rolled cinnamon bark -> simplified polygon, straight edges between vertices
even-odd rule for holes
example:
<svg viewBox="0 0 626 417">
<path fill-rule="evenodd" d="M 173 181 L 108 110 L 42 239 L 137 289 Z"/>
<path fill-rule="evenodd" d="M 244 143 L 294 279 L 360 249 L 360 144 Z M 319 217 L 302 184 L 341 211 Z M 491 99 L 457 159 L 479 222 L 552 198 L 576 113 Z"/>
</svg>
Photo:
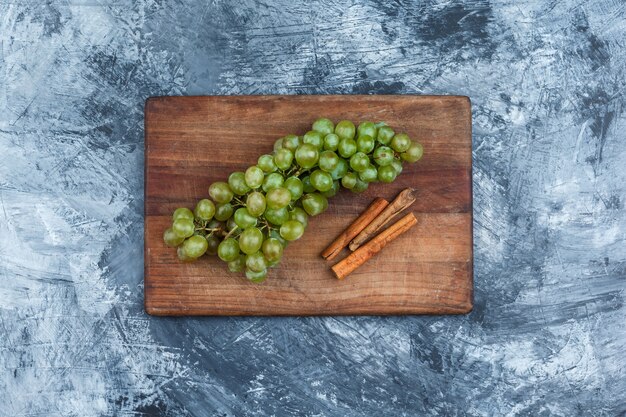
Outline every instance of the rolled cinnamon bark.
<svg viewBox="0 0 626 417">
<path fill-rule="evenodd" d="M 359 248 L 344 259 L 332 267 L 332 269 L 338 279 L 343 279 L 383 249 L 389 243 L 408 230 L 416 224 L 417 220 L 413 213 L 409 213 L 396 222 L 384 231 L 376 236 L 367 243 Z"/>
<path fill-rule="evenodd" d="M 321 256 L 327 260 L 332 260 L 349 244 L 352 239 L 356 236 L 388 206 L 389 202 L 382 198 L 376 198 L 360 216 L 346 229 L 322 252 Z"/>
<path fill-rule="evenodd" d="M 416 199 L 416 190 L 408 188 L 400 192 L 392 202 L 370 223 L 350 242 L 349 247 L 350 251 L 354 251 L 358 248 L 390 221 L 407 208 L 411 206 Z"/>
</svg>

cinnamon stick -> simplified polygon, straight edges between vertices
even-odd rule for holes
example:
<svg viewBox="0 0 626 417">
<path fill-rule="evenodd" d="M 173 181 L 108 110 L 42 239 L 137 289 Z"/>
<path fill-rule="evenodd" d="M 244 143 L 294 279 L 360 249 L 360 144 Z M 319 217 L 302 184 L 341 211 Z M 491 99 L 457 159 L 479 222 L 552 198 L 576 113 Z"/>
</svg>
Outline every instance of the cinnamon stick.
<svg viewBox="0 0 626 417">
<path fill-rule="evenodd" d="M 414 203 L 416 199 L 416 190 L 408 188 L 400 192 L 392 202 L 368 225 L 353 239 L 349 245 L 349 250 L 354 251 L 371 237 L 386 224 L 404 210 Z"/>
<path fill-rule="evenodd" d="M 409 213 L 396 222 L 384 231 L 379 234 L 366 244 L 362 246 L 338 263 L 331 268 L 338 279 L 343 279 L 385 247 L 389 243 L 408 230 L 418 222 L 413 213 Z"/>
<path fill-rule="evenodd" d="M 357 235 L 373 220 L 389 205 L 389 202 L 382 198 L 376 198 L 359 217 L 338 236 L 321 254 L 322 257 L 328 260 L 334 259 L 350 242 Z"/>
</svg>

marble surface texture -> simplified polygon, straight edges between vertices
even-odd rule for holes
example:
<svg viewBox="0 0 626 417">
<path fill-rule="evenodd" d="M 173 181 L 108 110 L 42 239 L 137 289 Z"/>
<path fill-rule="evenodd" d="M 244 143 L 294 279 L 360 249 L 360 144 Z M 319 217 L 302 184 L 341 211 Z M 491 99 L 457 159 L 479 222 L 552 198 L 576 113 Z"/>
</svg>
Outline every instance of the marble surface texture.
<svg viewBox="0 0 626 417">
<path fill-rule="evenodd" d="M 480 0 L 463 2 L 443 0 L 258 1 L 104 0 L 22 1 L 0 0 L 0 416 L 214 416 L 626 416 L 626 114 L 626 3 L 622 0 Z M 281 318 L 153 318 L 143 312 L 143 107 L 146 97 L 157 95 L 220 94 L 457 94 L 470 96 L 473 104 L 475 310 L 464 316 Z"/>
</svg>

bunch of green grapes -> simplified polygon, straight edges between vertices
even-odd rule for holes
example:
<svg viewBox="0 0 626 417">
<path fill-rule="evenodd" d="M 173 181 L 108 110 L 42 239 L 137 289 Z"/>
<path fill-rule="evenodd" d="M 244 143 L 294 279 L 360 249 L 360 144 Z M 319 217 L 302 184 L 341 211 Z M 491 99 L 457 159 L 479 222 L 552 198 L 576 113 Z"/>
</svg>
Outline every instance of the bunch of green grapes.
<svg viewBox="0 0 626 417">
<path fill-rule="evenodd" d="M 384 123 L 363 122 L 357 127 L 349 120 L 340 121 L 336 126 L 328 118 L 320 118 L 313 123 L 312 130 L 302 136 L 288 135 L 275 141 L 273 153 L 260 156 L 256 165 L 251 166 L 244 172 L 232 172 L 226 182 L 215 182 L 209 186 L 209 198 L 200 200 L 193 211 L 187 208 L 177 208 L 173 215 L 173 225 L 164 232 L 164 240 L 167 245 L 177 248 L 179 260 L 192 261 L 206 254 L 215 255 L 227 263 L 231 272 L 243 272 L 251 282 L 261 282 L 266 278 L 268 269 L 278 264 L 288 243 L 300 239 L 308 224 L 308 218 L 322 213 L 328 208 L 328 198 L 333 196 L 343 187 L 357 193 L 365 191 L 371 182 L 392 182 L 402 171 L 404 162 L 415 162 L 422 157 L 423 147 L 403 133 L 397 133 Z"/>
</svg>

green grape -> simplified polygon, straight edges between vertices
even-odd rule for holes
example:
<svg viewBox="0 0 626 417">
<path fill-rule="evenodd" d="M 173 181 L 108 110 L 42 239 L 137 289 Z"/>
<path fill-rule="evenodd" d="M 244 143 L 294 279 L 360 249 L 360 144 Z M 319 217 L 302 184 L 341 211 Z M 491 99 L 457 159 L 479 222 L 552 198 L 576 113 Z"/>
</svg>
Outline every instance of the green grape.
<svg viewBox="0 0 626 417">
<path fill-rule="evenodd" d="M 396 134 L 391 141 L 391 142 L 390 146 L 397 152 L 401 153 L 406 151 L 410 146 L 411 145 L 411 141 L 408 135 L 407 135 L 403 133 L 399 133 L 401 134 Z"/>
<path fill-rule="evenodd" d="M 318 164 L 322 170 L 330 173 L 336 168 L 339 163 L 340 158 L 335 152 L 331 151 L 324 151 L 320 153 Z"/>
<path fill-rule="evenodd" d="M 256 226 L 257 222 L 257 218 L 249 213 L 247 208 L 241 207 L 236 210 L 233 217 L 234 221 L 239 228 L 244 229 L 249 227 Z"/>
<path fill-rule="evenodd" d="M 228 231 L 232 231 L 234 229 L 238 227 L 237 223 L 235 222 L 234 215 L 227 220 L 226 225 Z"/>
<path fill-rule="evenodd" d="M 262 251 L 267 261 L 270 263 L 278 261 L 281 259 L 283 252 L 283 246 L 279 240 L 275 238 L 268 238 L 263 242 L 262 247 Z"/>
<path fill-rule="evenodd" d="M 291 167 L 293 160 L 294 156 L 293 151 L 289 149 L 284 148 L 279 150 L 278 150 L 274 156 L 274 162 L 279 169 L 285 170 Z"/>
<path fill-rule="evenodd" d="M 245 275 L 248 280 L 253 283 L 261 283 L 266 280 L 267 274 L 267 269 L 264 270 L 259 272 L 256 272 L 249 269 L 246 269 Z"/>
<path fill-rule="evenodd" d="M 288 178 L 284 181 L 283 186 L 289 191 L 291 195 L 291 199 L 294 201 L 298 200 L 302 195 L 304 191 L 304 187 L 302 182 L 297 176 L 293 176 Z"/>
<path fill-rule="evenodd" d="M 351 190 L 352 191 L 356 193 L 361 193 L 367 190 L 369 185 L 367 182 L 363 181 L 359 178 L 358 177 L 354 186 Z"/>
<path fill-rule="evenodd" d="M 370 164 L 369 157 L 364 153 L 359 151 L 354 154 L 350 159 L 350 166 L 354 171 L 359 173 L 365 171 Z"/>
<path fill-rule="evenodd" d="M 299 239 L 303 234 L 305 229 L 304 225 L 296 220 L 287 220 L 280 228 L 280 233 L 283 238 L 289 241 L 293 241 Z"/>
<path fill-rule="evenodd" d="M 216 212 L 214 216 L 215 219 L 219 221 L 225 222 L 226 221 L 232 216 L 233 212 L 233 208 L 231 204 L 230 203 L 227 203 L 223 204 L 218 204 L 216 207 Z"/>
<path fill-rule="evenodd" d="M 218 257 L 225 262 L 229 262 L 233 261 L 239 257 L 240 246 L 237 240 L 231 237 L 226 239 L 219 244 L 217 251 Z"/>
<path fill-rule="evenodd" d="M 375 145 L 375 141 L 372 136 L 366 135 L 361 135 L 363 136 L 359 136 L 356 142 L 357 144 L 357 150 L 366 154 L 369 154 L 374 149 Z"/>
<path fill-rule="evenodd" d="M 303 143 L 314 145 L 317 150 L 322 149 L 324 141 L 323 135 L 319 132 L 315 131 L 308 131 L 303 137 Z"/>
<path fill-rule="evenodd" d="M 278 265 L 279 265 L 280 261 L 279 259 L 278 261 L 274 261 L 270 262 L 270 261 L 267 262 L 268 268 L 272 268 Z"/>
<path fill-rule="evenodd" d="M 347 173 L 349 169 L 349 165 L 347 161 L 343 158 L 339 158 L 339 161 L 336 167 L 331 173 L 331 177 L 335 180 L 341 179 Z"/>
<path fill-rule="evenodd" d="M 352 172 L 348 172 L 343 176 L 341 180 L 342 182 L 342 186 L 347 189 L 353 189 L 357 182 L 358 176 L 356 173 Z"/>
<path fill-rule="evenodd" d="M 310 181 L 312 186 L 317 190 L 323 192 L 330 190 L 332 188 L 333 180 L 330 174 L 319 169 L 312 172 L 310 176 Z"/>
<path fill-rule="evenodd" d="M 229 270 L 230 271 L 234 273 L 238 272 L 242 272 L 245 269 L 246 265 L 246 255 L 242 254 L 239 254 L 236 259 L 232 260 L 233 261 L 228 262 L 228 266 Z"/>
<path fill-rule="evenodd" d="M 173 222 L 172 229 L 176 236 L 183 238 L 187 238 L 193 235 L 195 230 L 195 226 L 193 221 L 186 218 L 179 218 Z"/>
<path fill-rule="evenodd" d="M 276 210 L 287 206 L 291 200 L 291 193 L 286 188 L 282 187 L 274 188 L 267 192 L 266 197 L 267 207 L 273 210 Z"/>
<path fill-rule="evenodd" d="M 382 166 L 386 166 L 391 164 L 394 159 L 394 154 L 393 150 L 389 147 L 385 146 L 381 146 L 376 148 L 373 154 L 373 158 L 377 165 Z"/>
<path fill-rule="evenodd" d="M 377 175 L 378 180 L 384 183 L 390 183 L 394 181 L 397 175 L 394 167 L 390 165 L 386 165 L 378 168 L 378 177 Z"/>
<path fill-rule="evenodd" d="M 423 152 L 423 148 L 421 144 L 413 141 L 407 150 L 401 154 L 401 158 L 406 161 L 412 163 L 417 161 L 422 158 Z"/>
<path fill-rule="evenodd" d="M 180 261 L 185 262 L 191 262 L 195 260 L 195 258 L 190 257 L 186 252 L 183 245 L 182 247 L 182 245 L 177 248 L 177 256 Z"/>
<path fill-rule="evenodd" d="M 214 182 L 209 188 L 209 194 L 214 201 L 218 203 L 223 203 L 221 204 L 229 203 L 233 197 L 233 193 L 229 186 L 226 182 Z"/>
<path fill-rule="evenodd" d="M 224 230 L 225 224 L 225 223 L 214 218 L 214 219 L 210 221 L 207 225 L 208 228 L 211 229 L 215 229 Z"/>
<path fill-rule="evenodd" d="M 260 272 L 267 269 L 267 263 L 263 253 L 258 251 L 252 254 L 251 254 L 246 257 L 246 268 L 255 272 Z"/>
<path fill-rule="evenodd" d="M 332 133 L 325 135 L 324 142 L 324 150 L 336 151 L 340 140 L 339 136 L 333 133 Z"/>
<path fill-rule="evenodd" d="M 257 227 L 251 227 L 244 230 L 239 237 L 239 247 L 242 252 L 249 255 L 258 251 L 261 247 L 263 240 L 263 234 Z"/>
<path fill-rule="evenodd" d="M 273 172 L 277 170 L 277 167 L 275 163 L 272 155 L 267 154 L 259 157 L 257 162 L 257 166 L 262 169 L 265 173 L 269 173 Z"/>
<path fill-rule="evenodd" d="M 195 217 L 202 220 L 207 221 L 212 219 L 215 213 L 216 209 L 215 204 L 211 200 L 207 199 L 201 199 L 197 204 L 194 211 Z"/>
<path fill-rule="evenodd" d="M 328 207 L 328 201 L 325 197 L 318 193 L 308 193 L 303 196 L 302 200 L 302 204 L 304 209 L 309 215 L 314 216 L 318 215 L 324 212 Z"/>
<path fill-rule="evenodd" d="M 284 239 L 280 234 L 278 229 L 272 228 L 269 233 L 269 237 L 278 240 L 281 244 L 283 248 L 284 248 L 288 246 L 289 242 Z"/>
<path fill-rule="evenodd" d="M 185 237 L 178 236 L 173 230 L 171 227 L 167 229 L 166 229 L 163 235 L 163 239 L 166 245 L 172 247 L 176 247 L 183 243 L 185 239 Z"/>
<path fill-rule="evenodd" d="M 280 187 L 282 186 L 284 182 L 284 178 L 282 174 L 274 172 L 267 175 L 264 180 L 263 183 L 262 187 L 265 192 L 267 192 L 272 189 L 275 188 Z"/>
<path fill-rule="evenodd" d="M 278 151 L 278 150 L 283 148 L 283 138 L 279 138 L 281 139 L 276 140 L 273 147 L 274 152 Z"/>
<path fill-rule="evenodd" d="M 378 129 L 377 141 L 381 143 L 381 144 L 386 145 L 390 143 L 395 134 L 394 130 L 388 126 L 383 126 Z"/>
<path fill-rule="evenodd" d="M 369 182 L 367 183 L 376 181 L 378 176 L 378 172 L 376 168 L 372 165 L 370 164 L 365 170 L 359 173 L 359 177 L 362 181 Z"/>
<path fill-rule="evenodd" d="M 208 244 L 206 239 L 202 236 L 198 235 L 194 235 L 184 241 L 183 246 L 184 251 L 189 257 L 194 258 L 198 258 L 206 252 L 208 248 Z"/>
<path fill-rule="evenodd" d="M 335 132 L 339 137 L 341 139 L 353 139 L 355 135 L 356 128 L 352 122 L 347 120 L 343 120 L 338 123 L 335 127 Z"/>
<path fill-rule="evenodd" d="M 305 228 L 307 227 L 308 223 L 308 215 L 305 210 L 300 207 L 294 207 L 289 213 L 289 219 L 292 220 L 296 220 L 303 224 Z"/>
<path fill-rule="evenodd" d="M 265 219 L 271 223 L 279 226 L 283 224 L 284 222 L 288 220 L 289 216 L 288 209 L 285 207 L 277 209 L 273 209 L 267 208 L 264 214 Z"/>
<path fill-rule="evenodd" d="M 323 135 L 327 135 L 333 133 L 334 129 L 334 125 L 332 121 L 327 118 L 319 118 L 313 123 L 312 128 L 313 130 L 318 132 L 322 134 Z"/>
<path fill-rule="evenodd" d="M 306 176 L 302 178 L 303 187 L 303 191 L 306 193 L 310 193 L 316 191 L 316 190 L 311 184 L 310 180 L 310 176 Z"/>
<path fill-rule="evenodd" d="M 187 219 L 193 221 L 194 219 L 194 214 L 187 208 L 178 208 L 174 211 L 173 216 L 173 221 L 175 221 L 180 218 L 185 219 Z"/>
<path fill-rule="evenodd" d="M 241 196 L 246 194 L 250 191 L 250 187 L 246 184 L 245 175 L 243 172 L 234 172 L 229 175 L 228 182 L 229 185 L 234 194 Z"/>
<path fill-rule="evenodd" d="M 213 235 L 210 235 L 206 237 L 207 243 L 208 243 L 207 254 L 212 255 L 218 254 L 217 253 L 218 247 L 221 242 L 219 238 Z"/>
<path fill-rule="evenodd" d="M 296 161 L 300 167 L 307 169 L 311 168 L 317 163 L 319 156 L 318 150 L 314 145 L 305 143 L 298 147 L 295 153 L 295 157 Z"/>
<path fill-rule="evenodd" d="M 251 189 L 255 189 L 261 186 L 264 179 L 264 172 L 257 166 L 251 166 L 246 170 L 245 175 L 245 182 Z"/>
<path fill-rule="evenodd" d="M 301 145 L 302 141 L 301 141 L 300 137 L 299 137 L 295 135 L 291 134 L 286 136 L 283 139 L 283 148 L 284 148 L 291 151 L 291 152 L 295 152 L 297 148 Z"/>
<path fill-rule="evenodd" d="M 344 138 L 339 142 L 338 149 L 339 154 L 344 158 L 350 158 L 357 150 L 357 146 L 356 141 L 350 138 Z"/>
<path fill-rule="evenodd" d="M 367 121 L 360 123 L 357 129 L 357 136 L 361 136 L 365 135 L 369 136 L 374 139 L 376 138 L 378 130 L 375 124 L 371 122 Z"/>
<path fill-rule="evenodd" d="M 339 190 L 340 186 L 339 187 L 339 182 L 340 181 L 336 180 L 332 182 L 332 185 L 330 189 L 324 192 L 322 192 L 322 195 L 327 198 L 330 198 L 336 195 Z"/>
<path fill-rule="evenodd" d="M 402 162 L 396 159 L 395 159 L 391 162 L 390 166 L 391 166 L 394 168 L 396 172 L 396 176 L 401 174 L 399 173 L 401 173 L 403 169 Z"/>
<path fill-rule="evenodd" d="M 264 195 L 260 192 L 255 191 L 250 193 L 247 197 L 246 202 L 246 206 L 250 215 L 257 217 L 261 215 L 265 212 L 266 208 L 266 200 Z"/>
</svg>

